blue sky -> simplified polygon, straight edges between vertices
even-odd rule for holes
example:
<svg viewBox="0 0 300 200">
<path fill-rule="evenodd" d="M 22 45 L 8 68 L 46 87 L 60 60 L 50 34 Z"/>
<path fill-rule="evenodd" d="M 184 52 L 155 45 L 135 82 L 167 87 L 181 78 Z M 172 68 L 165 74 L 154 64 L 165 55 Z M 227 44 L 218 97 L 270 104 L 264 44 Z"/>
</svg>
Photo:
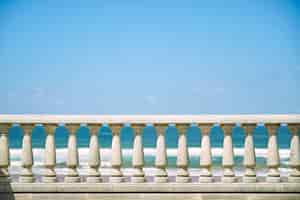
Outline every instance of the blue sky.
<svg viewBox="0 0 300 200">
<path fill-rule="evenodd" d="M 94 114 L 204 114 L 208 113 L 225 114 L 250 113 L 300 113 L 300 1 L 285 0 L 219 1 L 137 1 L 12 1 L 0 0 L 0 113 Z"/>
</svg>

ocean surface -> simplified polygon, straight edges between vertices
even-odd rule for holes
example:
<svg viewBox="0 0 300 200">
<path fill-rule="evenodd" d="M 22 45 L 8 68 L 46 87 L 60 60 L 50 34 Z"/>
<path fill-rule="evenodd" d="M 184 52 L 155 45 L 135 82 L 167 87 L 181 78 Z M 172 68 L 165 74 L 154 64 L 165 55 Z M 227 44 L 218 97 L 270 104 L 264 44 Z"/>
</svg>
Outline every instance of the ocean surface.
<svg viewBox="0 0 300 200">
<path fill-rule="evenodd" d="M 20 170 L 21 162 L 21 150 L 23 131 L 19 126 L 13 126 L 9 132 L 11 163 L 11 174 L 16 173 Z M 254 137 L 256 152 L 257 167 L 260 174 L 264 174 L 266 170 L 266 159 L 268 134 L 265 126 L 258 126 L 254 132 Z M 190 159 L 190 163 L 191 173 L 199 171 L 200 157 L 201 131 L 197 126 L 191 126 L 187 133 Z M 147 126 L 144 130 L 143 134 L 146 172 L 153 173 L 155 158 L 156 132 L 154 126 Z M 42 169 L 44 157 L 45 131 L 42 126 L 36 126 L 32 134 L 32 141 L 34 156 L 34 172 L 38 174 Z M 64 174 L 66 171 L 67 147 L 68 131 L 65 127 L 59 126 L 55 133 L 57 152 L 57 169 L 58 173 Z M 110 166 L 111 152 L 111 145 L 112 135 L 109 126 L 103 126 L 99 131 L 99 140 L 101 148 L 101 167 L 103 172 L 106 173 Z M 77 143 L 79 150 L 79 158 L 80 162 L 79 171 L 83 174 L 87 173 L 88 166 L 87 161 L 88 161 L 89 129 L 83 126 L 77 131 Z M 278 131 L 278 143 L 280 150 L 280 154 L 281 164 L 280 171 L 285 174 L 288 170 L 288 166 L 289 150 L 291 135 L 287 127 L 283 124 Z M 221 168 L 222 156 L 223 133 L 219 126 L 214 126 L 211 131 L 211 137 L 213 160 L 214 169 L 215 173 L 220 173 Z M 130 126 L 126 126 L 122 129 L 121 136 L 123 159 L 123 165 L 126 175 L 126 169 L 131 169 L 133 138 L 134 134 L 133 130 Z M 233 138 L 235 158 L 235 169 L 237 173 L 243 173 L 243 168 L 244 140 L 245 135 L 244 131 L 240 126 L 233 129 Z M 176 168 L 177 144 L 178 134 L 177 130 L 174 126 L 170 126 L 166 131 L 167 152 L 168 156 L 168 168 L 172 173 Z"/>
</svg>

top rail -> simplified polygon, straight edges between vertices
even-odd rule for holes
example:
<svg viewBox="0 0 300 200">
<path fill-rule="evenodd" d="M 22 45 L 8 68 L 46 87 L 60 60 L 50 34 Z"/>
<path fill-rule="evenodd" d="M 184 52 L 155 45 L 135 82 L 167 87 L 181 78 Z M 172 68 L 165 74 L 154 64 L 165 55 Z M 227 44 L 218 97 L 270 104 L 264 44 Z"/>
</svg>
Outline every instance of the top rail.
<svg viewBox="0 0 300 200">
<path fill-rule="evenodd" d="M 174 123 L 179 124 L 196 123 L 200 124 L 211 123 L 230 124 L 239 123 L 246 124 L 269 123 L 269 124 L 286 123 L 291 124 L 300 123 L 300 114 L 252 114 L 230 115 L 211 115 L 213 114 L 205 115 L 50 115 L 44 114 L 40 115 L 32 114 L 25 114 L 17 115 L 5 114 L 0 116 L 0 124 L 9 123 L 32 124 L 40 123 L 41 124 L 59 124 L 57 123 L 76 124 L 80 123 L 85 124 L 101 124 L 105 123 L 110 124 L 121 124 L 123 123 L 140 124 L 150 123 L 155 124 L 163 124 Z"/>
</svg>

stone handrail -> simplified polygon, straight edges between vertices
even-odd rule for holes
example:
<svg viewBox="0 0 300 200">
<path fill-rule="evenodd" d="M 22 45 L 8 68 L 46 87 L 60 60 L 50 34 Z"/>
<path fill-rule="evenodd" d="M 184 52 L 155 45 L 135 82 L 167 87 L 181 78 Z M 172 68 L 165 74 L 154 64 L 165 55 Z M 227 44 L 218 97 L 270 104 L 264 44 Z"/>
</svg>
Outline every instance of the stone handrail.
<svg viewBox="0 0 300 200">
<path fill-rule="evenodd" d="M 232 134 L 232 129 L 238 124 L 245 129 L 245 145 L 244 164 L 245 172 L 242 178 L 242 182 L 249 185 L 249 192 L 256 192 L 261 189 L 254 185 L 263 183 L 257 183 L 256 168 L 256 159 L 253 135 L 253 131 L 259 123 L 263 123 L 269 134 L 267 156 L 267 163 L 268 173 L 264 185 L 272 182 L 273 186 L 267 185 L 268 191 L 272 191 L 277 189 L 290 188 L 290 190 L 300 192 L 300 182 L 300 142 L 299 137 L 300 115 L 288 115 L 0 115 L 0 182 L 9 182 L 9 173 L 10 161 L 8 135 L 10 127 L 14 124 L 19 124 L 24 130 L 22 145 L 22 170 L 19 175 L 18 183 L 37 184 L 32 169 L 34 164 L 31 133 L 36 124 L 42 124 L 46 129 L 44 170 L 42 177 L 42 183 L 56 183 L 57 185 L 42 186 L 56 191 L 59 186 L 55 169 L 56 163 L 55 129 L 62 124 L 69 130 L 67 164 L 68 172 L 64 179 L 65 184 L 77 183 L 82 181 L 78 172 L 79 160 L 76 133 L 82 123 L 90 128 L 89 159 L 89 171 L 85 181 L 89 183 L 110 184 L 125 182 L 122 170 L 122 152 L 120 132 L 125 124 L 130 124 L 134 131 L 132 163 L 133 171 L 128 182 L 136 184 L 137 191 L 143 188 L 147 191 L 146 175 L 143 169 L 144 165 L 143 129 L 149 124 L 153 124 L 157 132 L 155 165 L 156 173 L 153 179 L 157 186 L 157 191 L 162 190 L 164 184 L 168 184 L 169 188 L 175 187 L 168 177 L 167 148 L 165 138 L 165 131 L 169 124 L 175 124 L 179 134 L 178 140 L 177 165 L 177 173 L 175 182 L 190 185 L 190 189 L 178 190 L 184 192 L 194 192 L 196 187 L 194 181 L 192 184 L 189 169 L 189 159 L 187 137 L 186 133 L 191 124 L 198 125 L 202 133 L 200 164 L 201 171 L 198 176 L 199 184 L 203 183 L 211 185 L 222 183 L 226 184 L 238 182 L 234 169 L 234 156 Z M 108 124 L 112 131 L 112 149 L 111 172 L 108 183 L 102 183 L 100 167 L 100 147 L 97 134 L 103 124 Z M 286 124 L 292 134 L 290 145 L 290 157 L 289 161 L 290 171 L 287 181 L 281 179 L 279 169 L 280 163 L 279 148 L 277 142 L 277 131 L 281 124 Z M 211 141 L 210 135 L 211 129 L 216 123 L 223 129 L 224 135 L 222 160 L 223 174 L 220 181 L 216 181 L 212 172 L 213 166 L 212 162 Z M 215 190 L 223 190 L 226 192 L 235 191 L 237 186 L 228 187 L 223 185 Z M 22 191 L 29 186 L 21 187 L 17 185 L 12 185 Z M 210 187 L 206 192 L 212 192 Z M 247 187 L 243 185 L 240 189 Z M 127 191 L 132 192 L 133 188 Z"/>
<path fill-rule="evenodd" d="M 111 124 L 130 123 L 140 124 L 151 123 L 165 124 L 174 123 L 184 124 L 189 123 L 222 123 L 226 124 L 235 123 L 278 123 L 292 123 L 290 124 L 300 123 L 300 114 L 258 114 L 260 115 L 253 114 L 231 115 L 212 115 L 214 114 L 206 115 L 40 115 L 36 114 L 28 115 L 5 115 L 1 114 L 0 117 L 0 124 L 7 123 L 40 124 L 63 123 L 71 123 L 100 124 L 107 123 Z"/>
</svg>

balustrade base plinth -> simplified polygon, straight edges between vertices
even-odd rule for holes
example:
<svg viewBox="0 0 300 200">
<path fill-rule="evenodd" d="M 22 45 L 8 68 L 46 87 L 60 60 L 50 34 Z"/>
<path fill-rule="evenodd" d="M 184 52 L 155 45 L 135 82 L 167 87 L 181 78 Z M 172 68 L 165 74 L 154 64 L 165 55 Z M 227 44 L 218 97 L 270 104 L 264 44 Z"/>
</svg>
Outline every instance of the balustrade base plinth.
<svg viewBox="0 0 300 200">
<path fill-rule="evenodd" d="M 113 177 L 109 177 L 109 182 L 114 183 L 119 183 L 124 182 L 124 177 L 122 176 L 111 176 Z"/>
<path fill-rule="evenodd" d="M 19 182 L 22 183 L 33 183 L 35 180 L 36 179 L 32 176 L 20 176 L 19 178 Z"/>
<path fill-rule="evenodd" d="M 67 183 L 76 183 L 80 182 L 80 177 L 78 176 L 67 176 L 64 178 L 64 182 Z"/>
<path fill-rule="evenodd" d="M 281 180 L 280 176 L 267 176 L 266 178 L 266 182 L 271 183 L 277 183 L 281 182 Z"/>
<path fill-rule="evenodd" d="M 271 183 L 277 183 L 281 182 L 281 180 L 280 176 L 267 176 L 266 178 L 266 182 Z"/>
<path fill-rule="evenodd" d="M 257 180 L 256 176 L 244 176 L 243 178 L 243 182 L 246 183 L 253 183 L 257 182 Z"/>
<path fill-rule="evenodd" d="M 102 182 L 102 178 L 99 176 L 94 177 L 96 176 L 90 176 L 86 178 L 86 181 L 89 183 L 101 183 Z"/>
<path fill-rule="evenodd" d="M 179 183 L 187 183 L 191 181 L 191 178 L 188 176 L 176 176 L 176 182 Z"/>
<path fill-rule="evenodd" d="M 236 182 L 236 177 L 234 176 L 226 176 L 222 177 L 222 182 L 225 183 L 232 183 Z"/>
<path fill-rule="evenodd" d="M 155 176 L 154 178 L 154 182 L 157 183 L 167 183 L 168 181 L 168 177 L 166 176 Z"/>
<path fill-rule="evenodd" d="M 199 182 L 202 183 L 212 183 L 213 181 L 213 177 L 211 176 L 200 176 L 199 178 Z"/>
<path fill-rule="evenodd" d="M 45 183 L 55 183 L 57 180 L 56 176 L 44 176 L 46 177 L 42 177 L 42 182 Z"/>
<path fill-rule="evenodd" d="M 145 177 L 144 176 L 140 177 L 136 176 L 132 176 L 134 177 L 131 177 L 131 182 L 136 183 L 141 183 L 145 182 Z"/>
<path fill-rule="evenodd" d="M 293 183 L 300 183 L 300 177 L 298 176 L 289 176 L 288 178 L 288 182 Z"/>
</svg>

